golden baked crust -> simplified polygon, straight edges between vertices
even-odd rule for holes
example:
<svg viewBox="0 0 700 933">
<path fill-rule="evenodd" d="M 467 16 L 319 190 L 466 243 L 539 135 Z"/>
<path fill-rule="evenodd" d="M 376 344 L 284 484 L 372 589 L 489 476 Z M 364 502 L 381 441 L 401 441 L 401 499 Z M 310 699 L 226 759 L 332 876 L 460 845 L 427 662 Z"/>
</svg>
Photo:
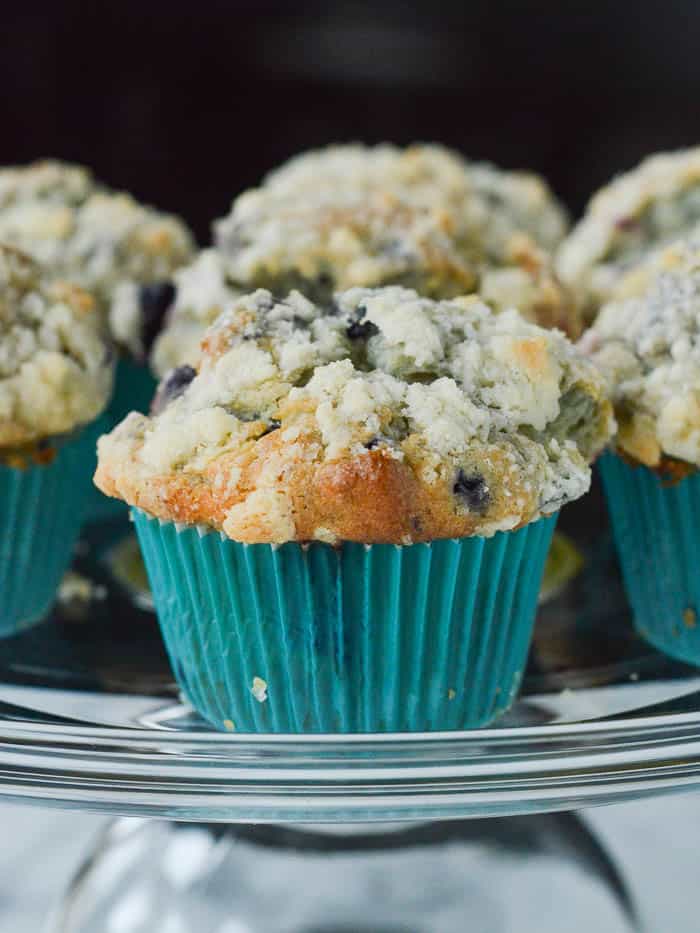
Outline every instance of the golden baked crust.
<svg viewBox="0 0 700 933">
<path fill-rule="evenodd" d="M 215 225 L 216 242 L 232 283 L 248 290 L 262 286 L 281 296 L 296 287 L 314 301 L 326 302 L 335 290 L 397 283 L 434 298 L 448 298 L 477 291 L 495 310 L 517 307 L 525 317 L 546 326 L 559 326 L 574 337 L 581 331 L 575 305 L 552 271 L 551 252 L 566 232 L 566 215 L 542 180 L 533 174 L 503 171 L 487 164 L 468 162 L 455 153 L 437 145 L 416 145 L 403 149 L 387 145 L 372 147 L 346 144 L 302 154 L 268 176 L 259 188 L 242 193 L 233 203 L 230 214 Z"/>
<path fill-rule="evenodd" d="M 559 277 L 575 294 L 585 320 L 591 322 L 606 301 L 641 293 L 648 281 L 648 273 L 644 270 L 650 255 L 677 239 L 686 238 L 700 232 L 700 147 L 668 153 L 660 153 L 647 158 L 632 170 L 618 176 L 592 196 L 583 217 L 561 244 L 556 257 L 556 267 Z"/>
<path fill-rule="evenodd" d="M 495 314 L 475 297 L 436 302 L 401 287 L 340 292 L 331 308 L 315 306 L 297 292 L 278 302 L 264 289 L 240 298 L 208 331 L 196 371 L 188 365 L 172 372 L 162 381 L 151 418 L 134 413 L 100 442 L 96 484 L 105 492 L 166 520 L 211 526 L 239 542 L 273 542 L 316 540 L 405 543 L 494 532 L 518 527 L 585 493 L 590 481 L 589 462 L 604 445 L 612 430 L 611 408 L 596 369 L 581 358 L 562 334 L 527 323 L 514 311 Z"/>
</svg>

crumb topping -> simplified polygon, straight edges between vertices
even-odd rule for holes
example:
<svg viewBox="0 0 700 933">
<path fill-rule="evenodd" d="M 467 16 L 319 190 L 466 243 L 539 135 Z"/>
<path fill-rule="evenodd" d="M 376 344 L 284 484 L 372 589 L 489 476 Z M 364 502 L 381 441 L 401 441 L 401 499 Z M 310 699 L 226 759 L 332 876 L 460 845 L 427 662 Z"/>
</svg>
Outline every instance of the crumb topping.
<svg viewBox="0 0 700 933">
<path fill-rule="evenodd" d="M 503 171 L 487 164 L 468 162 L 456 153 L 436 145 L 415 145 L 410 147 L 342 145 L 301 154 L 268 176 L 260 187 L 243 193 L 234 201 L 230 214 L 215 225 L 216 244 L 223 255 L 230 280 L 244 288 L 266 287 L 279 296 L 296 287 L 313 300 L 326 303 L 334 292 L 357 286 L 404 285 L 430 297 L 447 298 L 477 291 L 496 309 L 517 306 L 526 317 L 549 326 L 577 327 L 567 300 L 551 271 L 549 255 L 566 231 L 566 216 L 543 181 L 533 174 Z"/>
<path fill-rule="evenodd" d="M 114 368 L 110 350 L 101 332 L 100 320 L 91 296 L 77 287 L 42 277 L 39 267 L 27 257 L 13 249 L 0 246 L 0 448 L 14 448 L 35 442 L 43 438 L 64 433 L 94 419 L 105 406 L 111 389 Z"/>
<path fill-rule="evenodd" d="M 338 294 L 332 305 L 319 307 L 295 291 L 280 301 L 264 289 L 238 298 L 208 330 L 196 370 L 188 365 L 174 371 L 161 384 L 155 413 L 149 418 L 134 414 L 100 442 L 100 487 L 162 516 L 181 521 L 185 511 L 237 540 L 397 540 L 493 533 L 551 513 L 588 490 L 589 463 L 608 438 L 613 422 L 601 378 L 560 332 L 543 330 L 510 310 L 497 315 L 475 296 L 438 302 L 399 286 L 374 289 L 356 288 Z M 371 492 L 372 484 L 393 489 L 395 514 L 383 515 Z M 336 497 L 347 503 L 365 487 L 368 497 L 347 520 L 356 530 L 345 528 Z M 408 526 L 400 533 L 383 528 L 383 521 Z M 174 501 L 185 487 L 190 491 L 188 505 Z M 402 500 L 415 486 L 417 501 Z M 363 526 L 362 508 L 372 513 Z"/>
<path fill-rule="evenodd" d="M 77 205 L 85 201 L 95 185 L 91 173 L 83 167 L 60 162 L 56 160 L 44 160 L 35 162 L 28 166 L 11 167 L 0 169 L 0 207 L 39 200 L 50 203 Z"/>
<path fill-rule="evenodd" d="M 618 176 L 591 198 L 584 216 L 561 245 L 556 262 L 558 274 L 581 298 L 587 318 L 593 318 L 603 303 L 630 292 L 630 280 L 652 252 L 674 241 L 700 232 L 700 147 L 668 153 L 660 153 L 647 158 L 634 169 Z"/>
<path fill-rule="evenodd" d="M 26 166 L 0 169 L 0 241 L 17 247 L 39 262 L 49 274 L 75 283 L 94 294 L 102 313 L 108 317 L 113 338 L 137 355 L 145 352 L 142 342 L 139 286 L 169 279 L 175 269 L 189 260 L 194 243 L 185 225 L 175 217 L 140 204 L 128 194 L 113 192 L 96 182 L 86 169 L 56 162 L 41 162 Z"/>
<path fill-rule="evenodd" d="M 643 295 L 605 304 L 594 325 L 580 343 L 608 380 L 619 426 L 616 446 L 632 459 L 651 467 L 660 467 L 664 458 L 675 458 L 700 468 L 700 243 L 683 242 L 670 246 L 657 257 L 655 270 Z"/>
<path fill-rule="evenodd" d="M 207 249 L 200 252 L 192 263 L 180 269 L 174 274 L 175 296 L 167 315 L 166 325 L 156 340 L 151 358 L 151 363 L 156 373 L 162 377 L 170 370 L 185 365 L 195 365 L 199 356 L 199 346 L 206 329 L 241 296 L 241 291 L 232 287 L 227 280 L 221 258 L 215 249 Z"/>
</svg>

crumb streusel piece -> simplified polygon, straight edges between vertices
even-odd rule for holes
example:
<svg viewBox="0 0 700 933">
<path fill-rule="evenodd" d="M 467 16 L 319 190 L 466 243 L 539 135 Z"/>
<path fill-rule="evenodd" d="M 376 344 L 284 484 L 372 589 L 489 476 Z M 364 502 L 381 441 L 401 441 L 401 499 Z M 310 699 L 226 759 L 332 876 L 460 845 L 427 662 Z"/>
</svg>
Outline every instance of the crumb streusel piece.
<svg viewBox="0 0 700 933">
<path fill-rule="evenodd" d="M 6 451 L 34 443 L 44 438 L 65 433 L 94 419 L 106 405 L 111 390 L 113 374 L 112 354 L 102 331 L 100 318 L 92 297 L 78 287 L 47 278 L 33 261 L 14 249 L 0 246 L 0 448 Z"/>
<path fill-rule="evenodd" d="M 162 381 L 151 418 L 134 413 L 100 442 L 96 482 L 102 490 L 163 519 L 213 527 L 239 542 L 276 542 L 313 540 L 409 543 L 445 537 L 487 535 L 521 526 L 585 493 L 590 481 L 589 463 L 609 438 L 613 421 L 602 378 L 561 333 L 534 326 L 513 310 L 495 314 L 475 296 L 437 302 L 399 286 L 373 289 L 357 288 L 338 294 L 332 304 L 316 306 L 296 291 L 281 301 L 264 289 L 238 298 L 207 332 L 197 366 L 183 365 Z"/>
</svg>

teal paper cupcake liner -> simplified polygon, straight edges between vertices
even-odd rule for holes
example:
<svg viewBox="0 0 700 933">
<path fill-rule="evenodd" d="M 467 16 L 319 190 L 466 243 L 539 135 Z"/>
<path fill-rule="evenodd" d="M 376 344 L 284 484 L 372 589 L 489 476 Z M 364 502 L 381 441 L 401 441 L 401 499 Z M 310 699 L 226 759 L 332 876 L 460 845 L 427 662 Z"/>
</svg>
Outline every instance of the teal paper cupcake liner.
<svg viewBox="0 0 700 933">
<path fill-rule="evenodd" d="M 516 695 L 527 658 L 542 572 L 557 517 L 545 518 L 515 532 L 406 547 L 345 543 L 338 549 L 323 544 L 245 545 L 191 527 L 182 529 L 135 511 L 134 517 L 162 631 L 175 675 L 191 705 L 217 728 L 258 733 L 351 733 L 453 730 L 484 726 L 508 709 Z"/>
<path fill-rule="evenodd" d="M 632 467 L 610 452 L 599 461 L 626 591 L 633 611 L 635 625 L 640 634 L 657 648 L 673 657 L 700 666 L 700 474 L 691 475 L 674 486 L 665 485 L 654 472 L 644 467 Z"/>
<path fill-rule="evenodd" d="M 0 637 L 7 637 L 42 619 L 49 610 L 62 577 L 70 562 L 83 517 L 84 508 L 90 491 L 93 453 L 99 427 L 95 423 L 58 447 L 54 460 L 47 466 L 33 466 L 23 469 L 0 465 Z"/>
<path fill-rule="evenodd" d="M 100 419 L 100 434 L 109 432 L 132 411 L 148 412 L 156 387 L 156 381 L 147 366 L 123 357 L 118 360 L 115 382 L 114 394 L 107 408 Z M 106 496 L 93 484 L 85 511 L 85 521 L 89 523 L 107 521 L 121 518 L 126 521 L 128 514 L 128 508 L 122 500 Z M 97 468 L 96 450 L 92 455 L 92 474 Z"/>
</svg>

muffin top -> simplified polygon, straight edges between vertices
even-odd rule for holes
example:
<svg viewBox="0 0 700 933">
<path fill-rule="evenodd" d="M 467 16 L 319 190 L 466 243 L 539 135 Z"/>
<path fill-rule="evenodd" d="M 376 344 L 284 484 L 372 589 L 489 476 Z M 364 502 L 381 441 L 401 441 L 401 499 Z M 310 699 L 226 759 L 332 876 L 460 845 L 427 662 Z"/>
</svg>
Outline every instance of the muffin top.
<svg viewBox="0 0 700 933">
<path fill-rule="evenodd" d="M 645 263 L 649 254 L 674 241 L 700 231 L 700 147 L 676 152 L 657 154 L 646 159 L 634 170 L 620 175 L 591 198 L 583 218 L 574 228 L 559 249 L 556 264 L 560 277 L 579 296 L 585 318 L 592 320 L 603 302 L 639 291 L 637 272 Z"/>
<path fill-rule="evenodd" d="M 39 261 L 48 273 L 76 283 L 93 293 L 102 312 L 108 314 L 112 336 L 121 344 L 137 354 L 145 352 L 144 333 L 153 328 L 153 302 L 143 301 L 140 288 L 169 279 L 173 271 L 188 260 L 192 252 L 193 242 L 188 229 L 179 219 L 140 204 L 127 194 L 112 192 L 96 182 L 85 168 L 55 162 L 41 162 L 26 166 L 0 170 L 0 241 L 17 247 Z"/>
<path fill-rule="evenodd" d="M 537 244 L 550 251 L 560 243 L 567 231 L 567 217 L 542 178 L 533 173 L 502 170 L 491 164 L 469 162 L 455 151 L 436 144 L 415 144 L 403 149 L 387 144 L 369 147 L 358 144 L 334 145 L 300 154 L 269 174 L 265 180 L 265 188 L 283 197 L 314 193 L 324 188 L 328 194 L 343 186 L 359 191 L 371 191 L 379 188 L 405 196 L 414 203 L 429 207 L 454 205 L 463 212 L 462 223 L 473 235 L 476 242 L 495 260 L 508 254 L 508 242 L 514 233 L 528 233 Z"/>
<path fill-rule="evenodd" d="M 432 298 L 447 298 L 477 291 L 496 309 L 518 306 L 524 315 L 547 326 L 558 325 L 576 332 L 578 325 L 569 301 L 553 274 L 548 256 L 566 232 L 566 216 L 543 181 L 535 175 L 501 170 L 491 165 L 468 162 L 456 153 L 435 145 L 415 145 L 411 147 L 342 145 L 302 154 L 268 176 L 260 187 L 243 193 L 234 201 L 229 215 L 215 225 L 215 239 L 232 282 L 245 288 L 264 287 L 281 296 L 296 287 L 312 300 L 326 303 L 334 291 L 357 286 L 370 287 L 394 283 L 410 287 Z"/>
<path fill-rule="evenodd" d="M 28 446 L 48 437 L 65 433 L 95 418 L 105 406 L 111 390 L 113 371 L 110 349 L 101 331 L 101 322 L 92 297 L 80 288 L 43 276 L 38 265 L 15 249 L 0 246 L 0 451 L 5 452 Z"/>
<path fill-rule="evenodd" d="M 589 355 L 608 381 L 618 423 L 617 449 L 629 459 L 666 473 L 681 475 L 700 466 L 700 242 L 673 244 L 657 257 L 655 271 L 646 290 L 641 296 L 610 302 L 603 307 L 594 325 L 582 338 L 581 347 Z"/>
<path fill-rule="evenodd" d="M 201 251 L 190 265 L 183 267 L 174 274 L 174 292 L 172 304 L 167 312 L 166 323 L 155 341 L 151 357 L 151 365 L 158 376 L 164 376 L 169 370 L 185 364 L 195 365 L 199 357 L 200 343 L 207 329 L 221 313 L 232 306 L 243 293 L 228 283 L 220 254 L 212 248 Z"/>
<path fill-rule="evenodd" d="M 96 483 L 102 490 L 165 520 L 210 526 L 242 542 L 343 541 L 410 543 L 446 537 L 482 536 L 517 527 L 556 510 L 589 488 L 589 463 L 611 434 L 612 414 L 601 377 L 561 333 L 534 326 L 513 310 L 495 314 L 476 296 L 436 302 L 400 286 L 375 289 L 356 288 L 337 295 L 334 304 L 318 307 L 296 291 L 279 301 L 264 289 L 241 297 L 208 329 L 196 369 L 186 365 L 170 373 L 160 385 L 151 417 L 133 413 L 100 442 Z"/>
</svg>

